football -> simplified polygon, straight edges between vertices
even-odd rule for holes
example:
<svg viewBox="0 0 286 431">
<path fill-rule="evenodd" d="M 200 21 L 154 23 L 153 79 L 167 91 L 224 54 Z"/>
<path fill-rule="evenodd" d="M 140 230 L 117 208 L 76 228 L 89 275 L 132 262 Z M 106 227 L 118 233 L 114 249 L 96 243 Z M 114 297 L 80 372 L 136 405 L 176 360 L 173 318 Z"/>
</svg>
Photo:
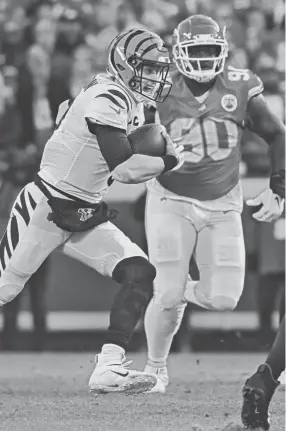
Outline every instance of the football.
<svg viewBox="0 0 286 431">
<path fill-rule="evenodd" d="M 153 124 L 147 124 L 140 127 L 135 130 L 128 135 L 128 139 L 131 145 L 133 152 L 139 154 L 151 156 L 155 156 L 160 157 L 166 155 L 166 144 L 164 139 L 161 133 L 162 129 L 160 125 L 151 123 Z"/>
</svg>

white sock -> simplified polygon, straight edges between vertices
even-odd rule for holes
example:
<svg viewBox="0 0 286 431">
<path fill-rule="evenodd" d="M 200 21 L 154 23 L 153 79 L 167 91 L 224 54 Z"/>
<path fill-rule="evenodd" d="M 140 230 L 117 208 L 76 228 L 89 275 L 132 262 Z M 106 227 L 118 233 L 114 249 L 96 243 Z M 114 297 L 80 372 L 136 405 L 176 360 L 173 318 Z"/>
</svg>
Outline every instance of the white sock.
<svg viewBox="0 0 286 431">
<path fill-rule="evenodd" d="M 168 356 L 174 336 L 178 330 L 182 320 L 186 304 L 181 304 L 173 309 L 164 309 L 152 299 L 147 308 L 145 316 L 145 326 L 148 348 L 148 365 L 158 368 L 165 367 Z"/>
<path fill-rule="evenodd" d="M 125 350 L 121 347 L 117 345 L 113 344 L 105 344 L 102 346 L 101 353 L 101 357 L 106 361 L 116 361 L 121 363 L 122 359 L 123 358 L 125 354 Z"/>
<path fill-rule="evenodd" d="M 186 301 L 193 303 L 203 308 L 208 309 L 208 307 L 201 302 L 197 297 L 195 292 L 195 288 L 198 283 L 198 281 L 194 281 L 190 279 L 190 277 L 189 276 L 186 285 L 186 287 L 184 297 Z"/>
</svg>

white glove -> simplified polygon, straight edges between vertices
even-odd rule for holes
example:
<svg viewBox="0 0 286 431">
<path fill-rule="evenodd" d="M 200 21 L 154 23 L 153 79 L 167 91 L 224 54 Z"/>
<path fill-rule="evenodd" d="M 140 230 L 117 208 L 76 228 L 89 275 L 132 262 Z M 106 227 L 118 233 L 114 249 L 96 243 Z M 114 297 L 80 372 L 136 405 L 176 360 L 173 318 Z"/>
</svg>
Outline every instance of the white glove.
<svg viewBox="0 0 286 431">
<path fill-rule="evenodd" d="M 184 157 L 184 146 L 182 145 L 178 145 L 174 143 L 174 145 L 177 156 L 179 160 L 178 164 L 170 171 L 175 171 L 179 169 L 183 164 L 185 160 Z"/>
<path fill-rule="evenodd" d="M 268 188 L 256 197 L 252 199 L 248 199 L 246 202 L 247 205 L 252 207 L 262 205 L 260 209 L 255 213 L 253 214 L 253 218 L 259 221 L 267 222 L 271 222 L 278 219 L 281 215 L 283 211 L 284 207 L 284 199 L 283 199 L 272 191 L 270 188 Z"/>
<path fill-rule="evenodd" d="M 184 146 L 182 145 L 178 145 L 172 141 L 164 126 L 162 125 L 161 124 L 162 130 L 162 136 L 164 137 L 166 144 L 166 155 L 172 155 L 176 157 L 177 161 L 177 162 L 176 166 L 172 169 L 169 171 L 173 171 L 178 169 L 183 165 L 184 161 Z"/>
</svg>

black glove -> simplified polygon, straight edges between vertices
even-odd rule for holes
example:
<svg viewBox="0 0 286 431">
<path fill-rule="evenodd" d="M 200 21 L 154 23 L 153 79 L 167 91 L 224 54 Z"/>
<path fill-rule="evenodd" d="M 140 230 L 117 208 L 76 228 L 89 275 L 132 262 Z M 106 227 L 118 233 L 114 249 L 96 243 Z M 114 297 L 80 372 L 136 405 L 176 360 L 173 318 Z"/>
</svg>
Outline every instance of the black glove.
<svg viewBox="0 0 286 431">
<path fill-rule="evenodd" d="M 285 169 L 282 169 L 277 172 L 271 174 L 270 181 L 270 189 L 276 194 L 282 198 L 285 199 Z"/>
</svg>

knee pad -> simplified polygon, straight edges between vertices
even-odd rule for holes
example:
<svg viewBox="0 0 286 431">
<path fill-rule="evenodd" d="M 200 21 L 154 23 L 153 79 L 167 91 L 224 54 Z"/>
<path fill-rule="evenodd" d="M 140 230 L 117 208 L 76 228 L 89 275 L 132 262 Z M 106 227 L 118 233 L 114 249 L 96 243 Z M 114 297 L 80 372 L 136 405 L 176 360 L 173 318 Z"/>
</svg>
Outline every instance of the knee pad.
<svg viewBox="0 0 286 431">
<path fill-rule="evenodd" d="M 231 280 L 230 277 L 225 277 L 225 279 L 219 278 L 216 283 L 214 283 L 210 291 L 209 300 L 213 309 L 219 311 L 232 311 L 236 306 L 241 296 L 243 289 L 243 280 L 241 276 L 236 279 L 236 273 Z"/>
<path fill-rule="evenodd" d="M 230 311 L 235 308 L 242 294 L 244 283 L 244 273 L 240 269 L 226 268 L 225 269 L 216 267 L 206 277 L 197 283 L 194 289 L 195 295 L 203 305 L 205 308 L 216 311 Z"/>
<path fill-rule="evenodd" d="M 234 298 L 221 295 L 220 296 L 216 296 L 210 299 L 210 301 L 212 308 L 213 309 L 217 311 L 233 311 L 237 304 L 237 302 Z"/>
<path fill-rule="evenodd" d="M 145 309 L 153 294 L 153 281 L 156 275 L 155 267 L 146 259 L 139 256 L 127 258 L 118 263 L 113 272 L 112 277 L 114 280 L 122 285 L 122 290 L 118 293 L 125 299 L 129 298 L 138 309 Z"/>
<path fill-rule="evenodd" d="M 112 274 L 112 278 L 117 282 L 122 284 L 126 282 L 133 283 L 142 283 L 146 282 L 152 283 L 155 278 L 156 274 L 156 270 L 154 266 L 146 259 L 140 256 L 133 257 L 124 259 L 118 263 L 114 269 Z"/>
<path fill-rule="evenodd" d="M 204 307 L 209 310 L 218 311 L 232 311 L 236 306 L 238 301 L 237 301 L 232 297 L 221 295 L 212 296 L 208 297 L 204 294 L 202 292 L 196 291 L 195 295 L 203 307 Z"/>
</svg>

